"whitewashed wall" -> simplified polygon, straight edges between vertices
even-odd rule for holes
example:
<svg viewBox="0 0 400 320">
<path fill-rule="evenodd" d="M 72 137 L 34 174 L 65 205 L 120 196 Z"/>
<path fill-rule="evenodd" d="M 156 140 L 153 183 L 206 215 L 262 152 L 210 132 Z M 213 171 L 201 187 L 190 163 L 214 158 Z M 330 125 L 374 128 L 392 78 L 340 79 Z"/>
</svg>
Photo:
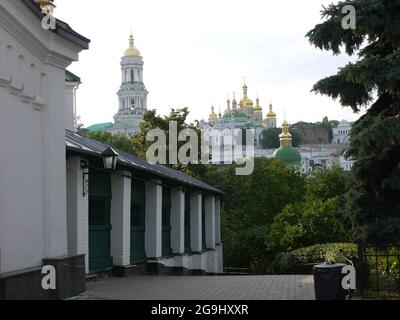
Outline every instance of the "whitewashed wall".
<svg viewBox="0 0 400 320">
<path fill-rule="evenodd" d="M 0 5 L 0 269 L 1 273 L 20 270 L 41 265 L 43 259 L 67 255 L 66 198 L 66 170 L 64 129 L 65 125 L 65 69 L 73 60 L 77 60 L 80 48 L 41 28 L 40 20 L 20 1 L 10 0 L 1 0 Z"/>
</svg>

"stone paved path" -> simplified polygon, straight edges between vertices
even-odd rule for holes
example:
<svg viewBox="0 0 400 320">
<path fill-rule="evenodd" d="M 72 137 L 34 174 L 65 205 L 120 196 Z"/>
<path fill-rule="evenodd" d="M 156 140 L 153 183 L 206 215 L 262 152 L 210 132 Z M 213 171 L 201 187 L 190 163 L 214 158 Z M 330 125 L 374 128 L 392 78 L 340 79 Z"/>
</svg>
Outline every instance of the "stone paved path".
<svg viewBox="0 0 400 320">
<path fill-rule="evenodd" d="M 315 299 L 314 292 L 313 276 L 289 275 L 284 276 L 210 276 L 186 277 L 164 276 L 145 276 L 129 278 L 110 278 L 102 279 L 96 282 L 89 282 L 87 292 L 76 299 L 145 300 L 311 300 Z"/>
</svg>

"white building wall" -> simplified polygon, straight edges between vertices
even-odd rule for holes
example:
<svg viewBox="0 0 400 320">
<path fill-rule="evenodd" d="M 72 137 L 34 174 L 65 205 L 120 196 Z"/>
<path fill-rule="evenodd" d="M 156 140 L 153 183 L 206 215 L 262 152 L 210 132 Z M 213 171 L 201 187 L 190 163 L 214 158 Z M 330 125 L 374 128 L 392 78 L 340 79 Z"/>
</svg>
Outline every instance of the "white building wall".
<svg viewBox="0 0 400 320">
<path fill-rule="evenodd" d="M 215 227 L 215 200 L 214 196 L 207 196 L 205 202 L 205 221 L 206 239 L 206 243 L 207 249 L 215 249 L 216 246 L 215 241 L 215 236 L 216 232 Z"/>
<path fill-rule="evenodd" d="M 84 189 L 84 179 L 88 179 L 81 167 L 81 162 L 82 158 L 78 157 L 72 157 L 67 160 L 67 221 L 68 243 L 68 255 L 74 256 L 75 255 L 85 255 L 85 269 L 86 273 L 89 273 L 89 219 L 88 215 L 89 205 L 89 201 L 88 193 Z"/>
<path fill-rule="evenodd" d="M 213 249 L 206 250 L 202 248 L 201 215 L 202 193 L 192 194 L 191 195 L 191 221 L 192 249 L 194 253 L 190 255 L 182 254 L 175 252 L 176 256 L 169 258 L 163 258 L 159 257 L 156 261 L 166 267 L 182 267 L 188 270 L 195 270 L 215 274 L 219 274 L 223 273 L 223 249 L 222 244 L 215 245 Z M 206 201 L 206 206 L 210 212 L 214 202 L 214 212 L 220 212 L 220 200 L 213 201 L 214 197 L 209 197 Z M 181 199 L 178 192 L 179 188 L 172 192 L 172 201 L 174 204 L 174 200 Z M 216 238 L 217 231 L 215 230 L 211 234 Z"/>
<path fill-rule="evenodd" d="M 191 229 L 191 248 L 193 252 L 198 252 L 202 251 L 202 197 L 202 193 L 192 193 L 190 201 L 191 201 L 191 211 L 190 215 Z"/>
<path fill-rule="evenodd" d="M 66 82 L 65 85 L 65 97 L 66 101 L 65 103 L 66 109 L 65 124 L 65 128 L 71 131 L 76 131 L 76 104 L 75 106 L 76 98 L 76 90 L 79 84 L 80 83 L 74 82 Z"/>
<path fill-rule="evenodd" d="M 145 244 L 146 254 L 148 258 L 160 258 L 162 255 L 162 187 L 159 181 L 154 182 L 146 183 L 146 202 L 145 209 L 146 207 L 145 228 Z"/>
<path fill-rule="evenodd" d="M 180 188 L 176 188 L 171 190 L 171 228 L 172 226 L 171 233 L 171 247 L 174 254 L 184 254 L 184 229 L 185 207 L 185 194 Z"/>
<path fill-rule="evenodd" d="M 111 223 L 112 227 L 111 234 L 111 255 L 113 258 L 114 265 L 119 266 L 128 266 L 130 263 L 130 248 L 131 226 L 131 183 L 130 172 L 121 171 L 111 175 L 111 186 L 112 190 L 111 209 Z"/>
<path fill-rule="evenodd" d="M 3 0 L 0 5 L 0 134 L 3 138 L 0 142 L 0 177 L 0 273 L 15 271 L 41 265 L 42 259 L 67 255 L 66 182 L 65 135 L 65 69 L 72 61 L 77 59 L 80 48 L 41 28 L 40 21 L 21 1 Z"/>
<path fill-rule="evenodd" d="M 221 201 L 219 197 L 217 197 L 215 201 L 215 241 L 216 245 L 218 245 L 222 243 L 221 234 Z"/>
</svg>

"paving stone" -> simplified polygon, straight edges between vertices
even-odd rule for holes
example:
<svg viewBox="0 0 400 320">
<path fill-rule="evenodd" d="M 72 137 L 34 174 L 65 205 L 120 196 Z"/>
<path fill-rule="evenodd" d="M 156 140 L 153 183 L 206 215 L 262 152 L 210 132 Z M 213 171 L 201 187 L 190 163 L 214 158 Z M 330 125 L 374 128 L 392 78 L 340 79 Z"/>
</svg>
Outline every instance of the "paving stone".
<svg viewBox="0 0 400 320">
<path fill-rule="evenodd" d="M 81 300 L 113 299 L 132 300 L 315 300 L 313 276 L 292 275 L 272 276 L 188 276 L 184 277 L 180 276 L 144 276 L 128 278 L 108 278 L 102 279 L 96 282 L 89 282 L 87 285 L 87 292 L 75 298 Z"/>
</svg>

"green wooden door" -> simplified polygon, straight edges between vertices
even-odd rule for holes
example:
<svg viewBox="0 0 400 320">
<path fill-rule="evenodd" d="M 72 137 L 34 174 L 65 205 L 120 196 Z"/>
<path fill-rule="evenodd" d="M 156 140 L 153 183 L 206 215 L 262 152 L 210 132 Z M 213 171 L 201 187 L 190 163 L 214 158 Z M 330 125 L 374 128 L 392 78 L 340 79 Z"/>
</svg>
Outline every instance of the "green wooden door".
<svg viewBox="0 0 400 320">
<path fill-rule="evenodd" d="M 145 183 L 141 181 L 136 180 L 132 180 L 131 203 L 131 263 L 133 264 L 142 262 L 146 259 L 145 246 Z"/>
<path fill-rule="evenodd" d="M 203 194 L 202 199 L 202 249 L 205 250 L 206 248 L 206 224 L 205 226 L 206 220 L 206 215 L 205 202 L 205 198 Z"/>
<path fill-rule="evenodd" d="M 111 240 L 110 241 L 111 223 L 111 182 L 110 175 L 105 173 L 94 170 L 90 172 L 89 179 L 89 267 L 90 273 L 95 273 L 112 267 L 113 263 L 110 250 Z"/>
<path fill-rule="evenodd" d="M 162 198 L 162 255 L 163 257 L 170 256 L 172 255 L 171 240 L 171 190 L 168 188 L 163 187 Z"/>
<path fill-rule="evenodd" d="M 191 223 L 190 216 L 191 211 L 190 204 L 190 195 L 189 193 L 185 193 L 185 204 L 184 231 L 185 253 L 190 253 L 191 251 L 191 236 L 190 227 Z"/>
</svg>

